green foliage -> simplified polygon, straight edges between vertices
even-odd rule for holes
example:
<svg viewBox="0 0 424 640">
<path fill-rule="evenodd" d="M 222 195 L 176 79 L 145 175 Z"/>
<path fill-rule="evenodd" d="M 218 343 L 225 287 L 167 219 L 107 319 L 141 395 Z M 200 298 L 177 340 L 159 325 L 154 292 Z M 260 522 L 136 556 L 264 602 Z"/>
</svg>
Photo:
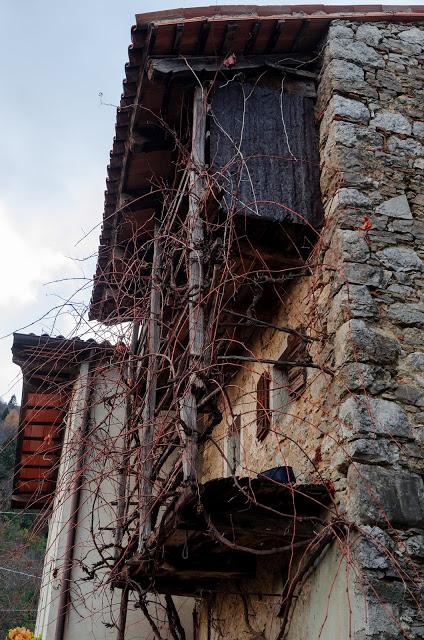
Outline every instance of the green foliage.
<svg viewBox="0 0 424 640">
<path fill-rule="evenodd" d="M 46 527 L 42 526 L 36 513 L 16 511 L 12 514 L 0 514 L 0 639 L 5 637 L 10 628 L 23 626 L 34 629 L 39 592 L 40 580 L 31 576 L 41 576 L 46 542 Z M 16 452 L 16 429 L 5 426 L 4 421 L 0 418 L 0 512 L 9 511 Z M 8 404 L 0 400 L 0 417 L 6 411 L 6 417 L 10 410 L 17 408 L 16 397 L 12 396 Z M 13 570 L 4 572 L 1 567 Z"/>
</svg>

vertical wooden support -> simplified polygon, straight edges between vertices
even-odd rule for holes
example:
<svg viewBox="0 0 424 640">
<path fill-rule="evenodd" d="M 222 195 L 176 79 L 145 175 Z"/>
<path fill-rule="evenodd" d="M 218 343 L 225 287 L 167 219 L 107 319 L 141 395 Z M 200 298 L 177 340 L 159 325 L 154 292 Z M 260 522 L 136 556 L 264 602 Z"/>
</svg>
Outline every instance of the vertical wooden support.
<svg viewBox="0 0 424 640">
<path fill-rule="evenodd" d="M 128 608 L 129 592 L 129 588 L 125 587 L 122 592 L 120 606 L 118 627 L 117 636 L 117 640 L 125 640 L 126 623 L 127 617 Z"/>
<path fill-rule="evenodd" d="M 154 422 L 156 402 L 157 384 L 158 354 L 160 346 L 160 334 L 159 319 L 161 311 L 161 287 L 162 253 L 159 224 L 155 224 L 150 305 L 147 336 L 148 352 L 148 367 L 146 381 L 146 389 L 145 402 L 142 414 L 141 447 L 141 454 L 142 460 L 141 469 L 142 477 L 140 489 L 140 516 L 139 549 L 140 551 L 144 541 L 151 531 L 152 483 L 151 479 L 153 463 Z"/>
<path fill-rule="evenodd" d="M 126 400 L 125 417 L 123 440 L 122 465 L 119 474 L 117 505 L 117 523 L 115 533 L 115 561 L 119 558 L 123 535 L 123 528 L 126 509 L 126 498 L 128 475 L 131 454 L 129 436 L 133 412 L 133 397 L 132 390 L 129 390 Z M 140 323 L 136 320 L 133 325 L 132 332 L 129 356 L 126 371 L 127 380 L 135 380 L 136 360 L 136 355 L 139 341 Z"/>
<path fill-rule="evenodd" d="M 193 112 L 192 145 L 192 166 L 189 179 L 189 205 L 187 219 L 189 239 L 189 272 L 188 276 L 189 294 L 189 349 L 191 374 L 188 388 L 184 396 L 180 400 L 180 417 L 182 425 L 181 431 L 184 445 L 183 462 L 184 479 L 192 484 L 197 481 L 198 446 L 196 390 L 202 383 L 197 371 L 202 368 L 205 344 L 204 310 L 202 305 L 204 224 L 202 216 L 206 198 L 207 183 L 204 174 L 207 107 L 206 96 L 202 87 L 196 87 L 194 95 Z"/>
</svg>

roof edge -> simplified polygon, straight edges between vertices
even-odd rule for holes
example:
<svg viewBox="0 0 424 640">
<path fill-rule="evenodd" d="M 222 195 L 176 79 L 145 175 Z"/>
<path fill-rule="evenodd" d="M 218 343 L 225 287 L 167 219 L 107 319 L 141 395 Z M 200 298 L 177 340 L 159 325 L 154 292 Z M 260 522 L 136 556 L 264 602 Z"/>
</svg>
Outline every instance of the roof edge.
<svg viewBox="0 0 424 640">
<path fill-rule="evenodd" d="M 186 22 L 205 19 L 211 20 L 215 19 L 220 20 L 231 17 L 232 19 L 285 17 L 286 19 L 303 17 L 330 18 L 345 18 L 381 14 L 382 18 L 389 16 L 395 17 L 410 16 L 415 14 L 424 18 L 424 5 L 324 5 L 213 5 L 191 8 L 179 8 L 136 14 L 136 23 L 139 28 L 153 22 L 158 24 L 162 23 Z"/>
</svg>

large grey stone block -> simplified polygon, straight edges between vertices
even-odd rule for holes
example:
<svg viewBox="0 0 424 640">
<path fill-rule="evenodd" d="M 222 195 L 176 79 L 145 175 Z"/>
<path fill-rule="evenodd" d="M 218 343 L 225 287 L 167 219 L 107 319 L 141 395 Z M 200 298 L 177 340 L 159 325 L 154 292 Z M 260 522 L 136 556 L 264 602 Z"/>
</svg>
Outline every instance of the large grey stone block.
<svg viewBox="0 0 424 640">
<path fill-rule="evenodd" d="M 385 531 L 378 527 L 371 527 L 367 525 L 361 527 L 361 537 L 354 549 L 354 554 L 356 559 L 362 567 L 377 570 L 383 570 L 388 568 L 392 562 L 392 554 L 394 547 L 393 542 Z"/>
<path fill-rule="evenodd" d="M 328 143 L 327 143 L 330 148 L 336 145 L 342 145 L 348 148 L 358 148 L 361 152 L 362 159 L 365 155 L 365 151 L 361 151 L 364 147 L 368 150 L 377 149 L 382 149 L 384 145 L 384 137 L 374 129 L 362 126 L 353 122 L 349 122 L 340 120 L 335 120 L 332 125 L 329 132 Z"/>
<path fill-rule="evenodd" d="M 340 206 L 347 207 L 369 208 L 371 205 L 371 201 L 369 197 L 357 189 L 344 187 L 338 190 L 334 198 L 334 205 Z"/>
<path fill-rule="evenodd" d="M 374 119 L 371 119 L 370 126 L 383 131 L 391 133 L 395 133 L 407 135 L 411 135 L 411 125 L 407 118 L 401 114 L 388 111 L 379 111 L 376 115 Z"/>
<path fill-rule="evenodd" d="M 406 542 L 407 551 L 410 556 L 414 558 L 424 558 L 424 535 L 420 534 L 416 534 L 411 536 Z"/>
<path fill-rule="evenodd" d="M 375 26 L 370 24 L 365 23 L 358 26 L 356 33 L 356 39 L 364 42 L 369 45 L 376 47 L 382 39 L 383 35 L 381 31 Z"/>
<path fill-rule="evenodd" d="M 327 330 L 331 334 L 341 325 L 352 318 L 372 318 L 376 316 L 378 312 L 378 308 L 367 287 L 362 285 L 344 285 L 334 298 L 328 315 Z"/>
<path fill-rule="evenodd" d="M 353 41 L 347 38 L 337 38 L 339 39 L 329 40 L 328 49 L 328 54 L 331 59 L 340 59 L 363 65 L 367 65 L 376 68 L 384 68 L 384 58 L 371 47 L 360 41 Z"/>
<path fill-rule="evenodd" d="M 338 231 L 342 250 L 342 258 L 344 262 L 363 262 L 368 259 L 370 252 L 369 247 L 363 236 L 357 230 L 345 230 L 347 229 Z"/>
<path fill-rule="evenodd" d="M 392 465 L 399 461 L 400 456 L 399 451 L 395 444 L 385 439 L 375 439 L 359 438 L 348 443 L 347 448 L 347 452 L 350 457 L 350 461 L 359 462 L 365 464 Z"/>
<path fill-rule="evenodd" d="M 424 30 L 420 29 L 417 27 L 412 27 L 412 28 L 401 31 L 398 36 L 402 41 L 410 43 L 417 44 L 424 46 Z"/>
<path fill-rule="evenodd" d="M 331 100 L 328 106 L 328 113 L 333 118 L 336 116 L 340 118 L 355 122 L 367 124 L 370 117 L 370 112 L 367 106 L 358 100 L 355 100 L 336 94 Z"/>
<path fill-rule="evenodd" d="M 325 263 L 328 267 L 336 268 L 343 271 L 343 263 L 364 262 L 370 257 L 370 250 L 368 245 L 363 236 L 358 231 L 349 229 L 337 229 L 334 233 L 330 247 L 325 256 Z M 336 198 L 336 203 L 339 202 L 339 198 Z"/>
<path fill-rule="evenodd" d="M 413 123 L 413 135 L 419 139 L 423 141 L 424 141 L 424 122 L 420 121 Z"/>
<path fill-rule="evenodd" d="M 399 344 L 396 340 L 384 332 L 378 331 L 367 326 L 364 321 L 357 319 L 352 319 L 340 327 L 336 333 L 335 342 L 336 366 L 340 366 L 349 362 L 368 362 L 381 365 L 395 363 L 401 351 Z"/>
<path fill-rule="evenodd" d="M 399 439 L 411 439 L 412 435 L 408 419 L 406 414 L 403 410 L 396 402 L 370 397 L 360 395 L 356 395 L 346 399 L 340 407 L 339 412 L 339 418 L 342 424 L 342 428 L 346 437 L 356 437 L 360 434 L 369 434 L 381 436 L 392 436 Z"/>
<path fill-rule="evenodd" d="M 392 379 L 390 372 L 385 367 L 381 367 L 365 363 L 353 362 L 344 366 L 340 372 L 340 383 L 343 387 L 352 392 L 357 391 L 362 392 L 366 390 L 373 394 L 378 393 L 391 387 Z"/>
<path fill-rule="evenodd" d="M 348 488 L 348 516 L 353 522 L 380 526 L 385 529 L 390 525 L 394 527 L 422 527 L 424 523 L 424 488 L 423 481 L 420 476 L 396 469 L 386 469 L 382 467 L 360 464 L 352 464 L 349 468 L 347 476 Z"/>
<path fill-rule="evenodd" d="M 378 214 L 390 217 L 397 218 L 405 220 L 412 219 L 412 214 L 409 205 L 408 201 L 405 195 L 401 195 L 392 198 L 382 203 L 376 210 Z"/>
<path fill-rule="evenodd" d="M 340 82 L 341 83 L 346 83 L 346 91 L 350 90 L 348 85 L 353 86 L 360 84 L 364 84 L 364 70 L 358 65 L 343 60 L 333 59 L 327 66 L 325 72 L 328 77 Z"/>
<path fill-rule="evenodd" d="M 350 263 L 346 262 L 343 267 L 343 271 L 340 274 L 340 280 L 355 284 L 362 284 L 371 286 L 375 288 L 386 289 L 392 277 L 392 273 L 390 271 L 381 269 L 381 268 L 366 264 Z"/>
<path fill-rule="evenodd" d="M 406 364 L 407 368 L 410 368 L 415 371 L 424 373 L 424 352 L 413 352 L 407 356 L 406 360 Z"/>
<path fill-rule="evenodd" d="M 423 406 L 424 404 L 424 397 L 423 390 L 413 386 L 406 384 L 399 384 L 395 391 L 395 395 L 397 399 L 406 404 L 412 405 Z"/>
<path fill-rule="evenodd" d="M 424 304 L 406 303 L 395 303 L 388 308 L 387 315 L 393 322 L 402 326 L 411 326 L 424 327 Z"/>
<path fill-rule="evenodd" d="M 376 257 L 380 260 L 385 267 L 397 271 L 423 271 L 423 262 L 413 249 L 402 247 L 388 247 L 376 253 Z"/>
<path fill-rule="evenodd" d="M 391 154 L 400 156 L 397 158 L 398 163 L 403 155 L 408 161 L 412 157 L 424 156 L 424 146 L 414 138 L 407 138 L 403 139 L 393 135 L 388 140 L 387 144 L 387 148 Z"/>
<path fill-rule="evenodd" d="M 330 39 L 335 38 L 348 38 L 353 39 L 354 33 L 352 29 L 344 25 L 340 24 L 331 24 L 329 30 L 328 36 Z"/>
</svg>

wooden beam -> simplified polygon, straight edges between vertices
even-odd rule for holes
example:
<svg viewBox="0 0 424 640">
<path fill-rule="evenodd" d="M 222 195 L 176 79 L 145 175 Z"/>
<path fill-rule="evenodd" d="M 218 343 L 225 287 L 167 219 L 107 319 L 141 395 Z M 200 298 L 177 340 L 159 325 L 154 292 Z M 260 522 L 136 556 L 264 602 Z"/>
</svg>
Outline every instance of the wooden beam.
<svg viewBox="0 0 424 640">
<path fill-rule="evenodd" d="M 145 401 L 142 414 L 142 421 L 140 438 L 141 442 L 141 468 L 143 469 L 141 487 L 140 512 L 139 551 L 143 546 L 152 529 L 151 517 L 152 485 L 154 422 L 156 404 L 158 369 L 158 356 L 160 344 L 160 329 L 159 322 L 161 311 L 161 284 L 162 262 L 162 250 L 159 223 L 155 223 L 155 230 L 152 269 L 150 303 L 150 311 L 147 332 L 148 364 Z"/>
<path fill-rule="evenodd" d="M 192 136 L 192 167 L 189 178 L 189 206 L 187 218 L 189 243 L 190 247 L 189 259 L 189 349 L 191 374 L 188 389 L 180 401 L 180 432 L 184 444 L 183 463 L 184 479 L 192 483 L 197 482 L 198 446 L 197 405 L 196 392 L 202 384 L 197 372 L 202 366 L 204 354 L 205 342 L 204 310 L 202 301 L 203 275 L 203 265 L 204 223 L 202 218 L 207 192 L 207 184 L 204 176 L 207 99 L 202 87 L 196 87 L 194 94 Z"/>
<path fill-rule="evenodd" d="M 162 137 L 151 137 L 140 135 L 133 133 L 130 138 L 129 144 L 130 146 L 130 150 L 132 154 L 151 153 L 151 152 L 168 150 L 171 148 L 170 143 L 166 138 L 162 130 Z"/>
<path fill-rule="evenodd" d="M 280 19 L 276 20 L 268 43 L 266 47 L 266 53 L 271 53 L 275 47 L 277 43 L 286 20 Z"/>
<path fill-rule="evenodd" d="M 224 67 L 225 56 L 216 57 L 218 56 L 201 57 L 197 56 L 173 57 L 169 56 L 155 57 L 150 58 L 148 64 L 148 75 L 151 80 L 163 80 L 171 74 L 174 76 L 192 76 L 196 80 L 194 73 L 205 77 L 212 76 L 219 72 L 224 72 L 229 73 L 243 71 L 255 71 L 271 65 L 275 68 L 294 76 L 316 78 L 316 74 L 309 72 L 305 76 L 305 70 L 301 70 L 291 67 L 287 62 L 283 67 L 278 64 L 281 59 L 281 55 L 277 56 L 275 55 L 260 55 L 238 56 L 234 65 L 228 68 Z M 307 62 L 308 58 L 304 56 L 299 56 L 298 61 Z M 296 55 L 293 62 L 297 60 Z"/>
<path fill-rule="evenodd" d="M 122 463 L 119 470 L 118 483 L 117 508 L 115 535 L 115 561 L 119 558 L 123 535 L 123 525 L 126 509 L 126 495 L 128 480 L 128 473 L 131 455 L 130 444 L 130 437 L 131 425 L 133 414 L 133 398 L 131 393 L 126 396 L 125 415 L 122 455 Z M 137 321 L 133 323 L 132 332 L 129 356 L 126 368 L 127 379 L 134 378 L 136 363 L 135 358 L 141 324 Z M 124 601 L 125 600 L 121 600 L 121 608 Z"/>
<path fill-rule="evenodd" d="M 176 24 L 175 29 L 174 39 L 172 47 L 172 54 L 176 56 L 179 52 L 180 42 L 183 34 L 184 28 L 184 23 L 180 23 Z"/>
<path fill-rule="evenodd" d="M 258 34 L 261 26 L 261 22 L 257 19 L 253 24 L 251 31 L 250 31 L 248 39 L 244 50 L 244 54 L 247 55 L 251 53 L 252 52 L 255 45 Z"/>
<path fill-rule="evenodd" d="M 291 46 L 291 52 L 296 52 L 301 50 L 303 46 L 303 41 L 306 35 L 309 30 L 310 24 L 310 20 L 304 19 L 300 28 L 294 39 L 294 40 Z"/>
<path fill-rule="evenodd" d="M 210 22 L 208 20 L 204 20 L 201 25 L 199 30 L 199 34 L 196 49 L 197 54 L 200 55 L 203 53 L 209 34 L 211 26 Z"/>
<path fill-rule="evenodd" d="M 232 52 L 233 44 L 235 36 L 236 31 L 238 26 L 236 22 L 228 22 L 226 26 L 225 36 L 221 48 L 221 54 L 226 56 Z"/>
</svg>

